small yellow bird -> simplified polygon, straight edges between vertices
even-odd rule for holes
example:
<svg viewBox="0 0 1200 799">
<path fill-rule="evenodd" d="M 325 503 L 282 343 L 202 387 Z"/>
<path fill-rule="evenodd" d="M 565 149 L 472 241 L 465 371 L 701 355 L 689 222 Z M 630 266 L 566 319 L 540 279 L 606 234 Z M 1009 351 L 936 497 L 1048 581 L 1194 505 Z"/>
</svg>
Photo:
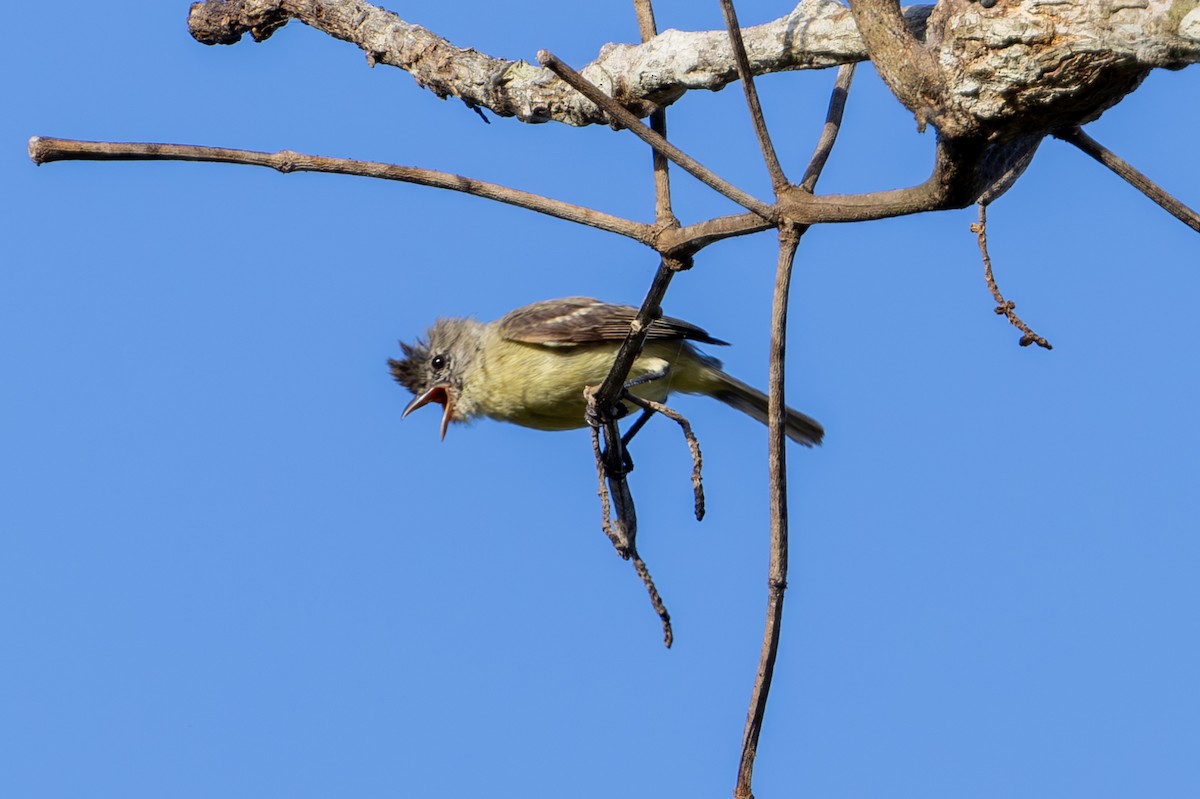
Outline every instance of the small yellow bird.
<svg viewBox="0 0 1200 799">
<path fill-rule="evenodd" d="M 607 304 L 587 297 L 572 297 L 529 304 L 487 324 L 468 318 L 439 319 L 427 332 L 427 338 L 410 345 L 401 342 L 404 358 L 388 361 L 393 378 L 416 395 L 403 412 L 403 417 L 432 401 L 443 405 L 442 438 L 450 422 L 464 422 L 482 416 L 543 430 L 573 429 L 587 426 L 584 387 L 600 385 L 605 378 L 638 310 L 631 306 Z M 721 362 L 696 350 L 688 341 L 726 345 L 702 329 L 678 319 L 663 317 L 650 324 L 643 350 L 630 369 L 631 392 L 643 398 L 662 403 L 672 391 L 711 396 L 765 424 L 769 402 L 764 394 L 721 371 Z M 825 430 L 816 420 L 787 407 L 785 427 L 786 436 L 806 447 L 821 443 Z"/>
</svg>

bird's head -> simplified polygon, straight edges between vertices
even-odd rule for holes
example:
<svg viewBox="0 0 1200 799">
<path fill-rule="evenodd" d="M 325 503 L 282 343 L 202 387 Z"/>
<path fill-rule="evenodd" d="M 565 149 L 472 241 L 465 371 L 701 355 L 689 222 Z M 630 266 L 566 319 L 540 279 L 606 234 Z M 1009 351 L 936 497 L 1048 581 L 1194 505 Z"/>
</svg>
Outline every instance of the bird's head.
<svg viewBox="0 0 1200 799">
<path fill-rule="evenodd" d="M 482 324 L 469 319 L 441 319 L 428 331 L 426 339 L 418 339 L 414 344 L 400 343 L 404 358 L 388 360 L 392 377 L 415 395 L 403 412 L 402 419 L 419 408 L 431 403 L 438 403 L 444 407 L 440 431 L 443 440 L 450 421 L 466 421 L 469 417 L 469 403 L 462 402 L 463 378 L 481 343 Z"/>
</svg>

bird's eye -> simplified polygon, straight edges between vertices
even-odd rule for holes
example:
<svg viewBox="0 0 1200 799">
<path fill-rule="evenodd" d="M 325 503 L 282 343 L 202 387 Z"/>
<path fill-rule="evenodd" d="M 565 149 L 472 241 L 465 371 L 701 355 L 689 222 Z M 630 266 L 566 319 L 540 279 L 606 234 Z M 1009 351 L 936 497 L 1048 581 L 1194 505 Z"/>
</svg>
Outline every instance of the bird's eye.
<svg viewBox="0 0 1200 799">
<path fill-rule="evenodd" d="M 440 354 L 433 357 L 431 364 L 432 368 L 439 371 L 446 367 L 447 362 L 447 358 L 443 355 Z"/>
</svg>

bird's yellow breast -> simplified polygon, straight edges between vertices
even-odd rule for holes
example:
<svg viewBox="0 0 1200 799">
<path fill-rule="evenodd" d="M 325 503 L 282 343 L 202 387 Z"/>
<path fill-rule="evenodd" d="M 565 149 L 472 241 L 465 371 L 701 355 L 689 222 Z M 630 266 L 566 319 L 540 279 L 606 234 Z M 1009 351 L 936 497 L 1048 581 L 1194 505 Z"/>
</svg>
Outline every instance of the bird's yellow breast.
<svg viewBox="0 0 1200 799">
<path fill-rule="evenodd" d="M 464 376 L 464 386 L 474 386 L 474 396 L 466 397 L 462 411 L 543 430 L 573 429 L 586 426 L 584 387 L 601 385 L 610 370 L 618 348 L 617 343 L 558 346 L 548 346 L 510 341 L 491 330 L 486 332 L 490 340 L 481 348 L 479 361 L 471 366 L 478 374 Z M 660 371 L 669 365 L 672 351 L 689 361 L 693 360 L 691 348 L 683 342 L 658 342 L 646 349 L 633 365 L 629 379 Z M 669 377 L 636 386 L 633 393 L 648 399 L 662 402 L 673 388 Z"/>
</svg>

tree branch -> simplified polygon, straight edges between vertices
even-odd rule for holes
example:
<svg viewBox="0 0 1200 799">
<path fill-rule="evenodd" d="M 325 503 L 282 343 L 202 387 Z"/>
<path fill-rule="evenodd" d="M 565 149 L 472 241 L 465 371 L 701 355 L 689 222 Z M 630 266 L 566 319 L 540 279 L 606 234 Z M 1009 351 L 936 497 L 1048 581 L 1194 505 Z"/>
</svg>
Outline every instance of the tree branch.
<svg viewBox="0 0 1200 799">
<path fill-rule="evenodd" d="M 856 195 L 813 195 L 796 187 L 788 192 L 779 201 L 779 215 L 798 224 L 838 223 L 879 219 L 931 211 L 966 208 L 986 193 L 991 201 L 1011 185 L 1028 164 L 1040 138 L 1026 138 L 1003 143 L 989 144 L 982 138 L 972 137 L 953 138 L 939 135 L 935 150 L 935 164 L 930 178 L 917 186 Z"/>
<path fill-rule="evenodd" d="M 703 521 L 706 509 L 702 478 L 703 459 L 698 441 L 687 418 L 665 404 L 640 397 L 627 390 L 623 394 L 627 400 L 653 414 L 658 413 L 675 422 L 681 428 L 693 462 L 693 466 L 691 474 L 694 498 L 694 514 L 697 521 Z M 626 434 L 625 441 L 630 440 L 634 427 Z M 643 416 L 643 420 L 649 417 Z"/>
<path fill-rule="evenodd" d="M 603 109 L 615 123 L 629 130 L 679 166 L 702 182 L 736 203 L 769 220 L 775 216 L 772 207 L 737 188 L 694 160 L 644 124 L 634 115 L 552 54 L 544 50 L 539 52 L 539 61 L 578 91 Z"/>
<path fill-rule="evenodd" d="M 656 225 L 660 228 L 678 228 L 679 224 L 672 210 L 669 168 L 669 159 L 662 153 L 657 150 L 652 150 L 652 158 L 656 200 L 655 205 Z M 634 0 L 635 11 L 638 21 L 640 35 L 644 44 L 658 34 L 651 0 Z M 650 126 L 652 131 L 665 140 L 667 136 L 666 117 L 666 108 L 658 107 L 650 115 Z"/>
<path fill-rule="evenodd" d="M 971 0 L 945 0 L 935 8 L 920 6 L 899 11 L 894 0 L 859 0 L 861 20 L 876 41 L 884 75 L 921 116 L 931 105 L 938 110 L 928 118 L 941 126 L 943 119 L 982 124 L 994 141 L 1090 122 L 1138 85 L 1150 68 L 1176 69 L 1200 61 L 1200 11 L 1182 14 L 1175 0 L 1142 0 L 1138 3 L 1055 3 L 1052 16 L 1044 3 L 1000 3 L 986 9 Z M 230 45 L 249 33 L 261 42 L 292 18 L 363 49 L 370 65 L 380 63 L 404 69 L 439 97 L 455 96 L 469 106 L 530 122 L 556 121 L 574 125 L 605 123 L 605 114 L 544 70 L 520 60 L 499 58 L 456 46 L 424 28 L 363 0 L 209 0 L 192 5 L 188 28 L 199 42 Z M 738 78 L 737 68 L 726 31 L 683 32 L 669 30 L 642 44 L 608 44 L 581 73 L 641 118 L 693 90 L 717 91 Z M 868 51 L 851 12 L 836 0 L 801 0 L 790 13 L 769 23 L 742 30 L 752 75 L 800 69 L 825 68 L 865 60 Z M 913 46 L 929 39 L 937 50 Z M 942 132 L 958 135 L 962 131 L 947 125 Z"/>
<path fill-rule="evenodd" d="M 770 503 L 770 556 L 768 580 L 768 604 L 759 664 L 752 690 L 744 734 L 737 782 L 734 793 L 735 799 L 752 799 L 752 774 L 780 641 L 784 593 L 787 585 L 788 537 L 785 422 L 787 408 L 784 382 L 786 359 L 786 328 L 791 275 L 798 243 L 809 227 L 785 223 L 780 229 L 780 246 L 772 306 L 768 402 L 768 456 Z M 853 64 L 840 67 L 828 108 L 826 122 L 808 166 L 799 191 L 812 192 L 836 141 L 854 71 Z"/>
<path fill-rule="evenodd" d="M 775 225 L 754 213 L 743 214 L 720 217 L 681 227 L 661 231 L 654 246 L 663 255 L 684 261 L 708 245 L 728 238 L 756 233 L 773 228 Z"/>
<path fill-rule="evenodd" d="M 449 173 L 407 166 L 301 154 L 286 150 L 270 153 L 236 149 L 174 144 L 93 142 L 44 137 L 32 137 L 28 145 L 30 157 L 37 164 L 68 160 L 175 160 L 228 163 L 267 167 L 286 174 L 293 172 L 319 172 L 385 179 L 452 190 L 516 206 L 621 235 L 649 245 L 657 237 L 653 226 L 511 188 Z"/>
<path fill-rule="evenodd" d="M 1140 191 L 1154 202 L 1194 230 L 1200 233 L 1200 214 L 1181 202 L 1127 162 L 1103 146 L 1077 126 L 1054 133 L 1056 137 L 1072 144 L 1091 157 L 1111 170 Z M 1196 24 L 1200 27 L 1200 19 Z"/>
<path fill-rule="evenodd" d="M 948 89 L 942 70 L 930 50 L 911 33 L 902 16 L 898 0 L 850 0 L 850 6 L 871 58 L 880 76 L 899 100 L 915 114 L 919 130 L 924 130 L 926 123 L 931 122 L 946 135 L 959 135 L 959 120 L 946 114 Z"/>
<path fill-rule="evenodd" d="M 735 799 L 752 799 L 751 783 L 758 742 L 764 717 L 780 641 L 784 595 L 787 585 L 788 551 L 788 517 L 787 498 L 784 373 L 786 349 L 787 308 L 792 268 L 799 241 L 804 230 L 795 225 L 784 225 L 780 232 L 780 247 L 772 306 L 768 403 L 768 432 L 770 511 L 770 551 L 767 612 L 762 649 L 745 728 L 737 783 L 734 793 Z"/>
<path fill-rule="evenodd" d="M 856 69 L 855 64 L 846 64 L 839 67 L 829 105 L 826 120 L 804 176 L 799 185 L 801 189 L 811 194 L 815 191 L 816 184 L 828 160 L 839 133 L 847 99 Z"/>
<path fill-rule="evenodd" d="M 788 183 L 778 158 L 766 125 L 750 65 L 743 36 L 732 0 L 720 0 L 722 10 L 733 51 L 739 77 L 743 87 L 752 122 L 776 197 L 787 187 Z"/>
<path fill-rule="evenodd" d="M 673 631 L 666 607 L 636 547 L 637 523 L 634 501 L 626 477 L 633 466 L 625 445 L 653 412 L 649 409 L 622 437 L 617 421 L 623 408 L 613 397 L 604 393 L 606 387 L 619 386 L 621 395 L 641 405 L 641 400 L 624 390 L 624 383 L 634 359 L 640 352 L 650 318 L 658 313 L 657 308 L 673 273 L 663 263 L 649 293 L 659 298 L 650 306 L 644 303 L 617 355 L 606 379 L 601 387 L 585 387 L 584 394 L 588 404 L 587 415 L 592 424 L 593 451 L 599 476 L 603 528 L 621 556 L 632 561 L 636 572 L 641 578 L 662 625 L 665 645 L 669 649 L 673 642 Z M 656 201 L 656 231 L 676 230 L 680 226 L 672 212 L 667 158 L 653 149 L 653 167 Z M 694 456 L 693 480 L 698 518 L 703 516 L 703 495 L 699 480 L 699 450 L 688 424 L 683 419 L 685 434 Z M 653 36 L 656 30 L 651 0 L 634 0 L 636 14 L 643 39 Z M 665 137 L 666 125 L 665 109 L 658 108 L 651 115 L 651 128 L 657 136 Z M 604 448 L 599 447 L 601 430 L 605 440 Z M 616 519 L 612 518 L 611 505 L 616 505 Z"/>
<path fill-rule="evenodd" d="M 532 123 L 555 121 L 573 125 L 605 124 L 607 120 L 599 108 L 541 69 L 522 60 L 499 58 L 454 45 L 440 36 L 393 13 L 359 0 L 209 0 L 192 5 L 188 22 L 192 37 L 205 44 L 236 44 L 246 33 L 261 42 L 292 18 L 334 37 L 355 44 L 367 54 L 369 64 L 384 64 L 408 71 L 419 84 L 441 97 L 455 96 L 471 107 L 486 108 L 500 116 Z M 643 117 L 656 107 L 673 103 L 690 90 L 717 91 L 737 79 L 737 70 L 725 31 L 690 32 L 669 30 L 642 44 L 614 44 L 604 47 L 594 61 L 580 72 Z M 866 59 L 866 51 L 849 10 L 835 0 L 802 0 L 789 14 L 766 24 L 743 29 L 750 65 L 754 75 L 801 69 L 821 69 Z M 907 25 L 920 36 L 932 6 L 919 6 L 905 10 Z"/>
<path fill-rule="evenodd" d="M 1034 332 L 1015 312 L 1016 305 L 1013 301 L 1005 299 L 995 280 L 992 264 L 987 245 L 987 225 L 986 204 L 981 202 L 978 206 L 978 222 L 971 225 L 971 229 L 977 236 L 977 240 L 985 270 L 985 277 L 989 290 L 996 302 L 995 313 L 1006 317 L 1011 324 L 1023 333 L 1019 341 L 1020 346 L 1026 347 L 1034 343 L 1047 350 L 1054 349 L 1048 340 Z"/>
</svg>

